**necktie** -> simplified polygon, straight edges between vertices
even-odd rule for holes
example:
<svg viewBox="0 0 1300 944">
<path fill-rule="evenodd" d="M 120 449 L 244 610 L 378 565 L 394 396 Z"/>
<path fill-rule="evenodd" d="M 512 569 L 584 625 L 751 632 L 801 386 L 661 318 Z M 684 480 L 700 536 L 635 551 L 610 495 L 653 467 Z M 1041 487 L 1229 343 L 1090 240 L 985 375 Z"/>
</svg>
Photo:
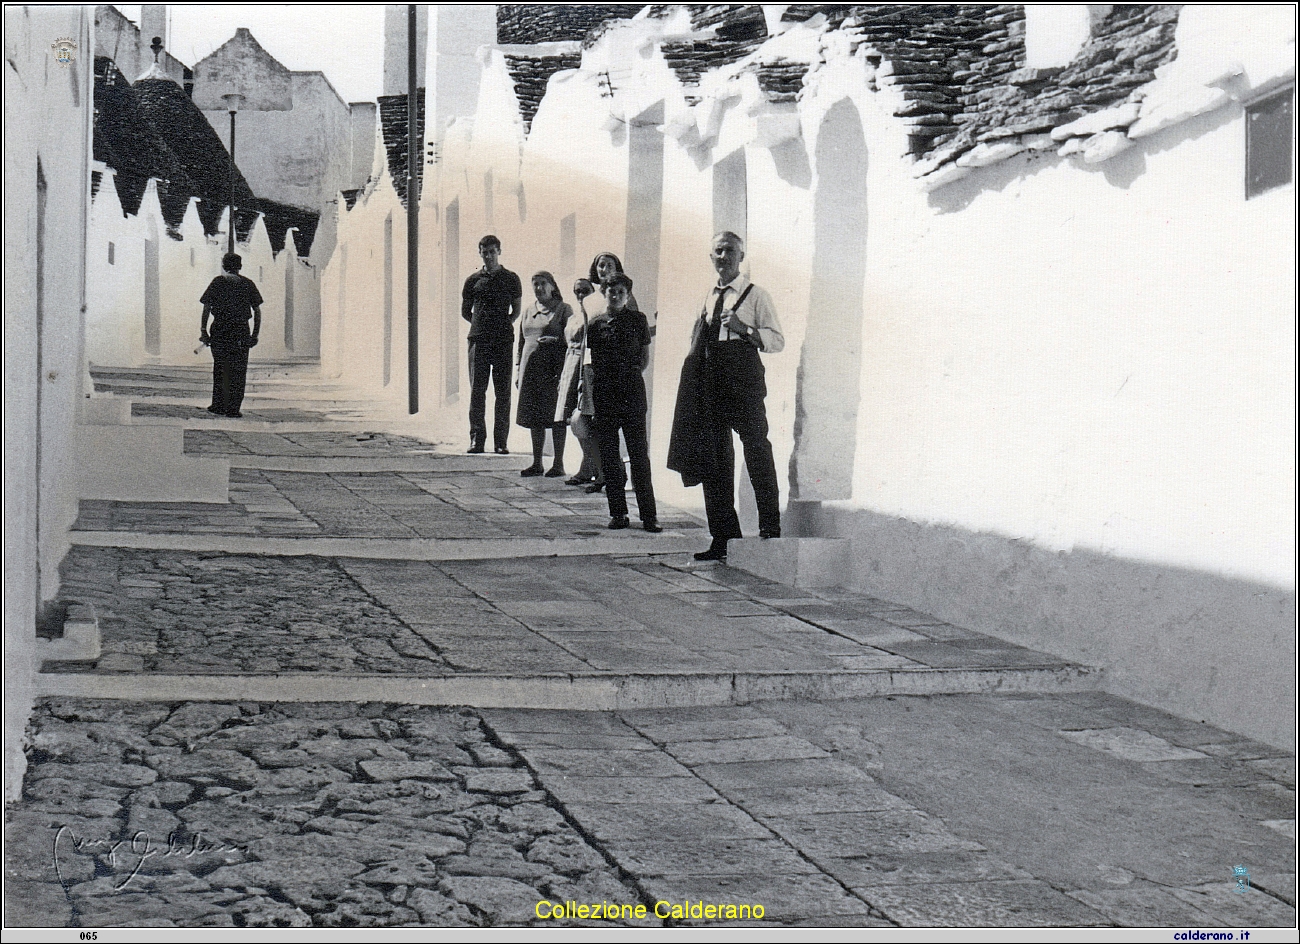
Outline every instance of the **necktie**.
<svg viewBox="0 0 1300 944">
<path fill-rule="evenodd" d="M 720 335 L 721 319 L 725 301 L 725 288 L 719 290 L 711 318 L 707 324 L 706 340 L 714 342 L 718 342 Z"/>
</svg>

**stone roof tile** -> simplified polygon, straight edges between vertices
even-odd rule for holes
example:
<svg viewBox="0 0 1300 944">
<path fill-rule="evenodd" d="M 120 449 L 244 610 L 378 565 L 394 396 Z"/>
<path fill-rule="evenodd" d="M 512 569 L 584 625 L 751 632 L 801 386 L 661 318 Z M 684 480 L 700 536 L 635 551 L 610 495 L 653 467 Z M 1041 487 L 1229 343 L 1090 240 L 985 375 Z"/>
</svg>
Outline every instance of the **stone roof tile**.
<svg viewBox="0 0 1300 944">
<path fill-rule="evenodd" d="M 389 171 L 395 189 L 404 206 L 407 199 L 407 95 L 380 96 L 378 100 L 380 122 Z M 425 91 L 421 87 L 417 92 L 417 132 L 422 142 L 424 135 L 424 111 Z M 422 147 L 418 149 L 420 159 L 416 171 L 417 184 L 422 180 L 423 160 Z"/>
<path fill-rule="evenodd" d="M 590 32 L 612 21 L 634 17 L 645 7 L 640 4 L 504 4 L 496 7 L 497 43 L 504 45 L 572 41 L 585 41 Z"/>
<path fill-rule="evenodd" d="M 784 21 L 803 22 L 824 15 L 829 29 L 848 33 L 852 51 L 880 67 L 875 80 L 903 99 L 896 113 L 907 125 L 911 152 L 920 159 L 942 155 L 942 162 L 956 159 L 982 142 L 1047 131 L 1129 99 L 1154 78 L 1154 70 L 1175 58 L 1174 34 L 1180 9 L 1177 5 L 1116 4 L 1068 66 L 1051 69 L 1026 69 L 1024 8 L 1020 5 L 939 4 L 902 6 L 891 4 L 792 4 L 783 13 Z M 761 7 L 754 5 L 699 4 L 687 6 L 696 30 L 713 30 L 717 38 L 662 42 L 663 57 L 685 87 L 697 87 L 704 73 L 739 62 L 760 47 L 768 35 Z M 508 22 L 511 42 L 532 42 L 576 38 L 577 14 L 529 13 L 522 7 L 499 7 Z M 748 63 L 768 99 L 785 102 L 797 98 L 811 64 L 777 60 Z M 549 75 L 570 64 L 508 58 L 527 125 L 535 113 Z M 584 39 L 598 34 L 600 25 L 592 22 L 601 7 L 583 7 Z M 539 34 L 525 30 L 527 17 L 541 25 Z M 666 15 L 667 7 L 650 7 L 650 16 Z"/>
<path fill-rule="evenodd" d="M 545 94 L 550 77 L 558 72 L 578 68 L 581 64 L 581 53 L 569 55 L 538 56 L 534 57 L 507 54 L 505 58 L 519 104 L 526 132 L 530 131 L 532 121 Z"/>
<path fill-rule="evenodd" d="M 165 221 L 175 227 L 183 218 L 191 197 L 200 197 L 199 212 L 206 232 L 213 232 L 230 195 L 230 161 L 224 145 L 184 91 L 171 80 L 148 79 L 131 85 L 108 57 L 95 57 L 95 73 L 93 150 L 95 159 L 116 170 L 116 186 L 124 213 L 137 214 L 149 179 L 157 178 L 159 199 Z M 255 199 L 247 183 L 236 168 L 235 185 L 237 203 L 246 203 Z"/>
</svg>

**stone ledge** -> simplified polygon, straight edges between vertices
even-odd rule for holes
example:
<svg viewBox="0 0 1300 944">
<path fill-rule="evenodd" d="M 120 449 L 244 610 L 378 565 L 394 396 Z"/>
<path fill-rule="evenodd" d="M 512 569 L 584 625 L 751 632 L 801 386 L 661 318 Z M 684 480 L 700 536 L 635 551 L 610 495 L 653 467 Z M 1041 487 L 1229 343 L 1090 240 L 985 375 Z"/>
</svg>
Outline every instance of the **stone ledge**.
<svg viewBox="0 0 1300 944">
<path fill-rule="evenodd" d="M 812 538 L 777 538 L 768 540 L 758 539 L 743 539 L 730 542 L 728 549 L 728 564 L 733 567 L 782 584 L 804 588 L 846 586 L 851 580 L 851 548 L 848 539 Z"/>
<path fill-rule="evenodd" d="M 191 502 L 225 504 L 228 500 L 229 463 L 225 457 L 203 458 L 185 455 L 184 450 L 184 430 L 178 425 L 80 425 L 75 427 L 74 466 L 77 495 L 84 499 L 167 502 Z"/>
<path fill-rule="evenodd" d="M 556 538 L 509 537 L 481 539 L 314 537 L 266 537 L 204 533 L 147 533 L 124 531 L 70 531 L 69 536 L 72 545 L 287 556 L 437 561 L 497 559 L 535 557 L 682 553 L 699 548 L 699 538 L 696 534 L 670 531 L 651 536 L 633 527 L 625 531 L 603 533 L 592 537 Z"/>
<path fill-rule="evenodd" d="M 760 672 L 607 674 L 465 675 L 426 677 L 383 675 L 323 676 L 311 673 L 275 675 L 43 674 L 36 676 L 36 695 L 158 701 L 369 702 L 502 708 L 604 711 L 707 706 L 738 706 L 758 701 L 831 700 L 894 695 L 911 695 L 1096 691 L 1102 686 L 1100 670 L 1069 664 L 1029 668 L 883 670 L 847 672 Z"/>
<path fill-rule="evenodd" d="M 86 661 L 99 659 L 101 651 L 101 638 L 96 611 L 92 605 L 82 604 L 71 604 L 63 624 L 63 637 L 56 639 L 37 638 L 37 657 L 39 662 L 52 661 Z"/>
</svg>

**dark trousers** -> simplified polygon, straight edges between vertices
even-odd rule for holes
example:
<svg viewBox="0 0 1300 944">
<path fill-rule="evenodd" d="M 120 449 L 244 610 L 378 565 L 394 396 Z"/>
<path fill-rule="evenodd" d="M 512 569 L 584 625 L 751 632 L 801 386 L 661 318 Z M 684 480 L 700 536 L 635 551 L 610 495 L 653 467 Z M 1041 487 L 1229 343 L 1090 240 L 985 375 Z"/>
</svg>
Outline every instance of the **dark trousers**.
<svg viewBox="0 0 1300 944">
<path fill-rule="evenodd" d="M 619 449 L 618 432 L 622 430 L 631 466 L 631 474 L 640 518 L 643 522 L 657 520 L 657 508 L 652 484 L 645 415 L 633 418 L 597 416 L 595 423 L 610 517 L 627 516 L 628 510 L 624 490 L 627 479 Z"/>
<path fill-rule="evenodd" d="M 742 537 L 734 496 L 734 450 L 731 434 L 732 429 L 739 435 L 757 506 L 760 531 L 780 533 L 779 488 L 764 403 L 766 392 L 764 372 L 757 350 L 745 340 L 707 344 L 705 355 L 705 386 L 709 418 L 717 433 L 719 445 L 719 465 L 716 476 L 703 481 L 706 515 L 713 539 L 728 540 Z"/>
<path fill-rule="evenodd" d="M 213 379 L 212 410 L 219 414 L 231 414 L 240 411 L 245 393 L 249 352 L 248 343 L 249 333 L 246 326 L 242 332 L 225 332 L 225 336 L 218 336 L 214 325 L 210 346 L 213 359 Z"/>
<path fill-rule="evenodd" d="M 506 448 L 510 425 L 511 392 L 513 365 L 512 355 L 513 339 L 471 338 L 469 342 L 468 352 L 469 374 L 471 389 L 469 412 L 471 443 L 479 447 L 486 442 L 486 392 L 490 376 L 493 383 L 495 396 L 494 425 L 494 445 L 498 448 Z"/>
</svg>

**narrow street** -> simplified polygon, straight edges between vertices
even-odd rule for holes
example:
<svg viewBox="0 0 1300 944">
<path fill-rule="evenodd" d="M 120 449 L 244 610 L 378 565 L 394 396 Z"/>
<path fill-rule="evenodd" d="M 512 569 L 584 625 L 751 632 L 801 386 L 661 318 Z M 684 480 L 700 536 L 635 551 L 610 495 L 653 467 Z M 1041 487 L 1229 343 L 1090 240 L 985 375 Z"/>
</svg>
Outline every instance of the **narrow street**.
<svg viewBox="0 0 1300 944">
<path fill-rule="evenodd" d="M 185 453 L 230 462 L 229 504 L 82 501 L 62 575 L 61 602 L 96 621 L 102 648 L 96 658 L 44 663 L 22 797 L 6 818 L 7 923 L 12 926 L 501 926 L 567 924 L 673 925 L 1286 927 L 1295 925 L 1295 758 L 1281 750 L 1103 693 L 1100 672 L 955 626 L 892 602 L 842 590 L 796 590 L 726 566 L 693 562 L 708 533 L 690 513 L 663 508 L 664 533 L 608 532 L 605 499 L 545 478 L 520 478 L 527 456 L 465 456 L 463 443 L 435 444 L 385 427 L 360 400 L 299 364 L 253 371 L 241 421 L 204 413 L 206 374 L 179 368 L 93 371 L 98 391 L 131 398 L 133 422 L 184 426 Z M 591 904 L 605 908 L 595 920 L 575 913 Z"/>
</svg>

